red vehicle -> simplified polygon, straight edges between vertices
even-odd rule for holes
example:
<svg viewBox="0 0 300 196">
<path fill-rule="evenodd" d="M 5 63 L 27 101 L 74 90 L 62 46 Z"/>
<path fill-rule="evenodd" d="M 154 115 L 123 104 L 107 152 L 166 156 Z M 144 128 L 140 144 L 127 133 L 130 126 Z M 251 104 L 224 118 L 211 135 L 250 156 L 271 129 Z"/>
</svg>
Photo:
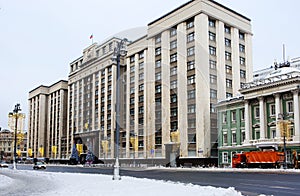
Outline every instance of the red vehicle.
<svg viewBox="0 0 300 196">
<path fill-rule="evenodd" d="M 284 153 L 282 152 L 268 151 L 253 151 L 251 152 L 247 152 L 235 154 L 232 159 L 232 167 L 235 168 L 279 168 L 280 166 L 284 161 Z"/>
</svg>

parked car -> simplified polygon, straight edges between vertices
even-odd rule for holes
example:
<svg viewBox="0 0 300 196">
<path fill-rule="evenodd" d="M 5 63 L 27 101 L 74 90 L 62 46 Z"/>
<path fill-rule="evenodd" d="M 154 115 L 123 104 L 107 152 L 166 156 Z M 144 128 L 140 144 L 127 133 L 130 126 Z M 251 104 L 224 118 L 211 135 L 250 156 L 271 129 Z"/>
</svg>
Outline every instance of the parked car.
<svg viewBox="0 0 300 196">
<path fill-rule="evenodd" d="M 35 161 L 33 168 L 34 169 L 46 169 L 46 164 L 43 162 L 38 162 L 40 161 L 36 162 Z"/>
<path fill-rule="evenodd" d="M 7 165 L 9 164 L 3 161 L 1 162 L 0 163 L 0 167 L 2 168 L 3 167 L 8 168 L 9 165 Z"/>
</svg>

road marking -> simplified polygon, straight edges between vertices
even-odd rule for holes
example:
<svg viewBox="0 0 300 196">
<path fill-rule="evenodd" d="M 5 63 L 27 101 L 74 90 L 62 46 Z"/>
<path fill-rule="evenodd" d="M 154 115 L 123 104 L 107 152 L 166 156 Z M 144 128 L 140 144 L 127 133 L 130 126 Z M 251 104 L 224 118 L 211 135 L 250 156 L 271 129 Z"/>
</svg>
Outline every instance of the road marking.
<svg viewBox="0 0 300 196">
<path fill-rule="evenodd" d="M 249 186 L 253 186 L 266 187 L 278 189 L 293 190 L 297 190 L 295 188 L 280 186 L 270 186 L 257 184 L 245 183 L 240 183 L 240 184 Z"/>
</svg>

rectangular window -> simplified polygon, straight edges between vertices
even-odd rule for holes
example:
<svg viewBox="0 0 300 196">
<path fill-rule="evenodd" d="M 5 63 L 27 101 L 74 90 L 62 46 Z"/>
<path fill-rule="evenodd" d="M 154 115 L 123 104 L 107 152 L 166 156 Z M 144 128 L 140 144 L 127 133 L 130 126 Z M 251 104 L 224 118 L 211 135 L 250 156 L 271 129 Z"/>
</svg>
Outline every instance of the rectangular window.
<svg viewBox="0 0 300 196">
<path fill-rule="evenodd" d="M 176 89 L 177 87 L 177 80 L 173 80 L 175 81 L 171 81 L 170 84 L 170 88 L 172 89 Z"/>
<path fill-rule="evenodd" d="M 213 99 L 217 99 L 217 90 L 211 89 L 210 90 L 210 98 Z"/>
<path fill-rule="evenodd" d="M 171 117 L 176 117 L 177 115 L 177 108 L 171 108 L 171 115 L 170 113 Z"/>
<path fill-rule="evenodd" d="M 159 47 L 155 49 L 155 54 L 156 56 L 161 55 L 161 48 Z"/>
<path fill-rule="evenodd" d="M 246 63 L 246 59 L 244 57 L 240 57 L 240 65 L 245 65 Z"/>
<path fill-rule="evenodd" d="M 235 122 L 236 120 L 236 111 L 232 111 L 231 114 L 231 118 L 232 122 Z"/>
<path fill-rule="evenodd" d="M 254 106 L 254 110 L 255 118 L 259 118 L 260 117 L 260 113 L 259 108 L 257 105 L 255 108 Z"/>
<path fill-rule="evenodd" d="M 131 56 L 130 57 L 130 63 L 133 63 L 135 60 L 135 56 L 133 55 Z"/>
<path fill-rule="evenodd" d="M 188 112 L 189 114 L 197 112 L 196 111 L 196 105 L 194 104 L 190 104 L 192 105 L 188 105 Z"/>
<path fill-rule="evenodd" d="M 239 44 L 239 50 L 241 53 L 245 53 L 245 45 L 241 44 Z"/>
<path fill-rule="evenodd" d="M 224 132 L 223 135 L 223 144 L 226 145 L 227 145 L 228 141 L 228 137 L 227 132 Z"/>
<path fill-rule="evenodd" d="M 196 95 L 195 92 L 194 88 L 193 90 L 189 90 L 187 93 L 188 95 L 188 99 L 194 99 Z"/>
<path fill-rule="evenodd" d="M 228 163 L 228 152 L 223 152 L 222 155 L 222 163 Z M 225 142 L 224 141 L 224 143 L 225 143 Z"/>
<path fill-rule="evenodd" d="M 270 104 L 269 107 L 270 112 L 270 116 L 275 116 L 276 115 L 275 108 L 275 104 Z"/>
<path fill-rule="evenodd" d="M 241 111 L 241 120 L 244 121 L 245 119 L 245 110 L 243 108 Z"/>
<path fill-rule="evenodd" d="M 193 47 L 191 47 L 187 49 L 187 56 L 191 56 L 195 54 L 195 48 Z"/>
<path fill-rule="evenodd" d="M 171 50 L 177 48 L 177 40 L 173 40 L 175 41 L 170 42 L 170 48 Z"/>
<path fill-rule="evenodd" d="M 245 40 L 245 33 L 239 32 L 239 39 L 244 40 Z"/>
<path fill-rule="evenodd" d="M 225 46 L 227 47 L 231 47 L 231 40 L 226 38 L 225 39 Z"/>
<path fill-rule="evenodd" d="M 160 93 L 161 91 L 161 85 L 157 85 L 156 87 L 155 85 L 155 93 Z"/>
<path fill-rule="evenodd" d="M 130 69 L 130 73 L 133 73 L 135 70 L 135 66 L 131 66 Z"/>
<path fill-rule="evenodd" d="M 227 74 L 232 74 L 232 66 L 228 65 L 225 65 L 226 73 Z"/>
<path fill-rule="evenodd" d="M 134 98 L 130 98 L 130 104 L 134 104 Z"/>
<path fill-rule="evenodd" d="M 139 80 L 143 80 L 144 78 L 144 73 L 140 73 L 139 76 Z"/>
<path fill-rule="evenodd" d="M 209 47 L 209 54 L 215 56 L 216 56 L 216 47 L 210 46 Z"/>
<path fill-rule="evenodd" d="M 244 142 L 246 138 L 245 131 L 246 130 L 242 130 L 241 137 L 241 141 Z"/>
<path fill-rule="evenodd" d="M 216 75 L 212 75 L 211 73 L 210 78 L 210 84 L 216 84 L 217 82 L 217 76 Z"/>
<path fill-rule="evenodd" d="M 143 102 L 144 100 L 144 96 L 142 95 L 140 96 L 139 97 L 139 102 Z"/>
<path fill-rule="evenodd" d="M 188 79 L 187 83 L 190 84 L 194 84 L 195 83 L 195 79 L 196 79 L 195 75 L 190 75 L 192 76 L 188 76 L 187 81 Z"/>
<path fill-rule="evenodd" d="M 232 88 L 232 80 L 230 79 L 226 79 L 226 87 L 228 88 Z"/>
<path fill-rule="evenodd" d="M 217 64 L 217 62 L 213 60 L 211 60 L 209 61 L 210 69 L 215 70 L 216 70 Z"/>
<path fill-rule="evenodd" d="M 171 67 L 170 70 L 170 75 L 173 76 L 177 74 L 177 67 Z"/>
<path fill-rule="evenodd" d="M 176 62 L 177 60 L 177 53 L 173 54 L 170 56 L 170 62 L 173 63 L 171 62 Z"/>
<path fill-rule="evenodd" d="M 240 70 L 240 77 L 242 78 L 246 78 L 246 71 L 244 70 Z"/>
<path fill-rule="evenodd" d="M 139 91 L 143 91 L 144 89 L 144 84 L 140 84 L 142 85 L 139 85 Z"/>
<path fill-rule="evenodd" d="M 187 28 L 188 29 L 194 27 L 194 20 L 190 20 L 188 21 L 187 22 L 186 26 Z"/>
<path fill-rule="evenodd" d="M 142 63 L 139 63 L 139 69 L 143 69 L 144 67 L 144 62 L 140 62 Z"/>
<path fill-rule="evenodd" d="M 227 123 L 227 113 L 225 112 L 223 113 L 222 114 L 222 121 L 223 123 Z"/>
<path fill-rule="evenodd" d="M 230 98 L 234 96 L 232 95 L 234 94 L 226 92 L 226 98 Z"/>
<path fill-rule="evenodd" d="M 209 19 L 209 27 L 215 27 L 216 25 L 216 21 L 212 19 Z"/>
<path fill-rule="evenodd" d="M 130 83 L 134 83 L 134 79 L 135 81 L 134 76 L 133 76 L 131 77 L 130 78 Z"/>
<path fill-rule="evenodd" d="M 188 61 L 187 64 L 187 70 L 191 70 L 195 69 L 195 61 L 194 60 L 192 61 Z"/>
<path fill-rule="evenodd" d="M 225 25 L 224 28 L 225 33 L 226 33 L 230 34 L 231 32 L 231 27 Z"/>
<path fill-rule="evenodd" d="M 231 61 L 231 53 L 229 52 L 225 52 L 225 60 L 230 61 Z"/>
<path fill-rule="evenodd" d="M 159 72 L 155 74 L 155 80 L 161 80 L 161 72 Z"/>
<path fill-rule="evenodd" d="M 161 36 L 159 35 L 155 37 L 155 43 L 157 44 L 161 42 Z"/>
<path fill-rule="evenodd" d="M 176 103 L 177 101 L 177 94 L 172 94 L 170 97 L 171 103 Z"/>
<path fill-rule="evenodd" d="M 170 31 L 170 35 L 171 37 L 176 35 L 177 33 L 177 29 L 175 28 L 171 28 Z"/>
<path fill-rule="evenodd" d="M 161 67 L 161 60 L 157 60 L 155 64 L 156 69 L 157 68 Z"/>
<path fill-rule="evenodd" d="M 143 59 L 144 57 L 144 52 L 143 51 L 139 53 L 139 59 Z"/>
<path fill-rule="evenodd" d="M 135 88 L 133 87 L 130 88 L 130 92 L 132 95 L 135 91 Z"/>
<path fill-rule="evenodd" d="M 194 32 L 190 33 L 187 35 L 187 42 L 191 42 L 194 41 Z"/>
<path fill-rule="evenodd" d="M 293 101 L 288 101 L 287 104 L 287 112 L 289 113 L 293 113 L 294 111 L 294 107 L 293 109 L 294 105 L 293 107 Z"/>
<path fill-rule="evenodd" d="M 236 144 L 237 140 L 236 136 L 236 132 L 234 132 L 236 131 L 232 132 L 232 143 L 235 144 Z"/>
<path fill-rule="evenodd" d="M 196 128 L 196 119 L 188 119 L 188 128 Z"/>
<path fill-rule="evenodd" d="M 209 40 L 212 41 L 216 41 L 216 34 L 212 32 L 209 32 Z"/>
</svg>

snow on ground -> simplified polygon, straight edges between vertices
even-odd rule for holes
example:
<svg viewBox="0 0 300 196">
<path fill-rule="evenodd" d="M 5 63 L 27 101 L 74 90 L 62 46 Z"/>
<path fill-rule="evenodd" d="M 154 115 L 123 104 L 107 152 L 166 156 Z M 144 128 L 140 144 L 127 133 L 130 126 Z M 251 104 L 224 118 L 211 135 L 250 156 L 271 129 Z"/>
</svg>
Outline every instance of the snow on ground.
<svg viewBox="0 0 300 196">
<path fill-rule="evenodd" d="M 0 193 L 6 186 L 10 186 L 15 181 L 11 178 L 6 177 L 7 173 L 12 177 L 12 173 L 18 175 L 18 177 L 23 176 L 35 178 L 37 177 L 43 179 L 43 186 L 48 187 L 46 186 L 52 187 L 45 192 L 39 192 L 44 196 L 51 196 L 53 195 L 58 196 L 63 195 L 86 196 L 84 195 L 93 196 L 118 196 L 122 195 L 139 196 L 142 194 L 144 196 L 166 196 L 170 195 L 175 196 L 189 195 L 202 196 L 239 196 L 243 195 L 232 188 L 225 189 L 223 188 L 217 188 L 209 186 L 200 186 L 196 185 L 162 181 L 121 176 L 123 178 L 119 181 L 114 181 L 110 175 L 90 174 L 68 173 L 56 173 L 41 171 L 25 171 L 8 169 L 0 171 Z M 27 183 L 30 187 L 30 182 Z"/>
</svg>

